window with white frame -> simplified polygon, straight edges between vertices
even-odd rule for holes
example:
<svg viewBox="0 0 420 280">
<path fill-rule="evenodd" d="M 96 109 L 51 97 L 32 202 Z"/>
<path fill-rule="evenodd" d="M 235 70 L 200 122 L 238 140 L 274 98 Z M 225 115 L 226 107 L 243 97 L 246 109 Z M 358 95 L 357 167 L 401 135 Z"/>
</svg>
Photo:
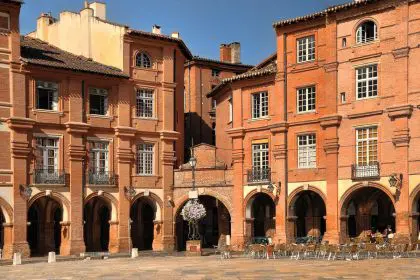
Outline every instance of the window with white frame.
<svg viewBox="0 0 420 280">
<path fill-rule="evenodd" d="M 377 65 L 376 64 L 357 68 L 356 71 L 357 98 L 358 99 L 362 99 L 376 97 L 378 94 L 378 72 Z"/>
<path fill-rule="evenodd" d="M 95 174 L 108 172 L 108 159 L 109 153 L 108 146 L 109 148 L 109 143 L 105 141 L 92 141 L 88 144 L 90 144 L 90 168 L 91 172 L 95 173 Z"/>
<path fill-rule="evenodd" d="M 36 160 L 35 158 L 36 165 L 36 169 L 41 170 L 45 173 L 56 173 L 58 169 L 58 148 L 59 150 L 58 142 L 58 138 L 48 137 L 36 137 Z"/>
<path fill-rule="evenodd" d="M 106 89 L 94 88 L 90 88 L 89 91 L 90 114 L 103 115 L 107 115 L 108 111 L 108 92 Z"/>
<path fill-rule="evenodd" d="M 232 122 L 233 120 L 233 101 L 231 96 L 228 101 L 229 105 L 228 103 L 229 107 L 229 122 Z"/>
<path fill-rule="evenodd" d="M 0 12 L 0 30 L 5 31 L 9 31 L 10 29 L 10 18 L 9 14 Z"/>
<path fill-rule="evenodd" d="M 372 21 L 366 21 L 364 22 L 358 26 L 356 33 L 356 42 L 357 44 L 361 44 L 371 42 L 377 39 L 378 36 L 377 31 L 377 25 Z"/>
<path fill-rule="evenodd" d="M 153 175 L 154 151 L 154 145 L 149 143 L 143 143 L 137 145 L 137 168 L 136 173 L 140 175 Z"/>
<path fill-rule="evenodd" d="M 316 90 L 315 86 L 310 86 L 312 87 L 307 87 L 298 89 L 297 92 L 298 113 L 311 112 L 315 111 L 316 107 Z"/>
<path fill-rule="evenodd" d="M 212 69 L 212 77 L 219 77 L 221 71 L 217 69 Z"/>
<path fill-rule="evenodd" d="M 269 154 L 268 143 L 260 143 L 256 144 L 252 144 L 252 164 L 253 170 L 267 170 L 269 166 Z"/>
<path fill-rule="evenodd" d="M 316 135 L 314 134 L 309 134 L 305 135 L 299 135 L 298 138 L 298 168 L 315 168 L 316 166 Z"/>
<path fill-rule="evenodd" d="M 137 117 L 148 118 L 153 118 L 154 116 L 154 91 L 149 89 L 139 89 L 137 90 L 136 101 L 136 115 Z"/>
<path fill-rule="evenodd" d="M 315 60 L 315 36 L 311 35 L 313 36 L 308 36 L 297 40 L 297 59 L 298 63 L 311 61 Z"/>
<path fill-rule="evenodd" d="M 150 56 L 144 52 L 138 52 L 136 56 L 136 65 L 137 67 L 146 68 L 151 68 L 152 65 Z"/>
<path fill-rule="evenodd" d="M 377 163 L 378 159 L 378 131 L 376 126 L 362 128 L 356 129 L 356 142 L 357 164 L 359 166 L 365 166 Z"/>
<path fill-rule="evenodd" d="M 258 92 L 260 93 L 256 93 L 252 94 L 252 118 L 260 118 L 268 116 L 268 92 Z"/>
<path fill-rule="evenodd" d="M 57 111 L 58 109 L 58 84 L 53 82 L 40 81 L 36 81 L 36 109 L 48 110 L 52 110 Z"/>
</svg>

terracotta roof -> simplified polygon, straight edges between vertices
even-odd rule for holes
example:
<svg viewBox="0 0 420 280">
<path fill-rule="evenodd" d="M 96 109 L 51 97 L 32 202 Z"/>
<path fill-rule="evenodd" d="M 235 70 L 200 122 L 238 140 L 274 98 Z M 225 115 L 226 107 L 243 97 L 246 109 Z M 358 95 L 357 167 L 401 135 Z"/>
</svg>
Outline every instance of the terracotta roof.
<svg viewBox="0 0 420 280">
<path fill-rule="evenodd" d="M 319 12 L 303 16 L 290 19 L 282 20 L 273 23 L 273 27 L 278 27 L 295 24 L 301 22 L 318 18 L 323 17 L 330 13 L 335 13 L 344 10 L 362 6 L 372 3 L 377 2 L 382 0 L 356 0 L 358 1 L 354 1 L 343 4 L 332 6 L 325 9 Z"/>
<path fill-rule="evenodd" d="M 148 37 L 154 39 L 165 40 L 163 41 L 173 42 L 177 43 L 187 59 L 191 59 L 193 57 L 190 51 L 183 41 L 183 40 L 166 35 L 162 34 L 158 34 L 139 30 L 129 29 L 128 32 L 129 35 L 134 35 Z"/>
<path fill-rule="evenodd" d="M 65 51 L 58 48 L 38 39 L 33 38 L 26 36 L 21 36 L 21 60 L 26 63 L 34 65 L 65 69 L 69 70 L 78 71 L 111 76 L 128 78 L 128 76 L 119 69 L 101 64 L 82 56 L 78 56 Z"/>
<path fill-rule="evenodd" d="M 250 79 L 263 76 L 270 75 L 277 73 L 277 54 L 273 54 L 255 67 L 244 73 L 234 76 L 230 78 L 223 79 L 219 85 L 214 88 L 211 92 L 207 94 L 207 97 L 211 97 L 217 94 L 218 91 L 226 85 L 234 81 Z"/>
<path fill-rule="evenodd" d="M 236 63 L 226 62 L 214 59 L 206 58 L 198 56 L 193 56 L 191 60 L 186 63 L 187 64 L 192 63 L 190 62 L 195 62 L 212 63 L 219 64 L 229 66 L 245 68 L 252 68 L 255 66 L 240 63 Z"/>
</svg>

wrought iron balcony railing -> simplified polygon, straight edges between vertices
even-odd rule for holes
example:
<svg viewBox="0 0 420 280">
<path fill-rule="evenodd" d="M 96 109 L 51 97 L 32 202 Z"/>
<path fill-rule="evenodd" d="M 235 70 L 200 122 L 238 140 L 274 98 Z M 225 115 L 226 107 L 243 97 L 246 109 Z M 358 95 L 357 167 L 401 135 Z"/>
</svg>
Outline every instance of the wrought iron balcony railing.
<svg viewBox="0 0 420 280">
<path fill-rule="evenodd" d="M 248 169 L 247 176 L 248 182 L 252 183 L 265 182 L 269 182 L 271 179 L 271 169 L 267 167 L 268 168 L 260 168 L 255 167 L 249 170 Z"/>
<path fill-rule="evenodd" d="M 116 185 L 117 183 L 117 177 L 115 173 L 108 171 L 101 171 L 89 170 L 88 175 L 88 184 L 91 185 Z"/>
<path fill-rule="evenodd" d="M 64 185 L 65 183 L 65 172 L 64 170 L 50 169 L 35 169 L 34 172 L 34 183 L 37 184 L 47 184 Z"/>
<path fill-rule="evenodd" d="M 374 162 L 376 163 L 371 163 L 367 165 L 359 165 L 353 164 L 352 167 L 352 180 L 376 179 L 380 178 L 380 166 L 379 162 Z"/>
</svg>

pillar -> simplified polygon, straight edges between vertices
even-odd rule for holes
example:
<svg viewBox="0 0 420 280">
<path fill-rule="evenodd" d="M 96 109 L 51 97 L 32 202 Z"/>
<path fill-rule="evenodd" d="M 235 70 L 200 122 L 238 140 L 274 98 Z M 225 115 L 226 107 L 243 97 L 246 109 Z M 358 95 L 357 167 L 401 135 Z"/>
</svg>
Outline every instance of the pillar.
<svg viewBox="0 0 420 280">
<path fill-rule="evenodd" d="M 231 243 L 241 249 L 244 245 L 245 241 L 245 234 L 244 227 L 246 223 L 244 215 L 244 195 L 243 189 L 244 181 L 244 156 L 243 141 L 244 133 L 243 129 L 233 129 L 227 132 L 233 140 L 233 144 L 232 159 L 234 176 L 233 177 L 233 210 L 231 222 L 232 227 L 231 228 Z M 234 116 L 234 122 L 238 116 Z M 235 104 L 235 108 L 238 108 Z"/>
<path fill-rule="evenodd" d="M 130 198 L 126 194 L 124 190 L 132 185 L 131 178 L 131 172 L 134 161 L 134 154 L 132 150 L 132 142 L 135 136 L 136 129 L 126 126 L 120 126 L 115 129 L 115 134 L 117 138 L 117 173 L 119 174 L 118 183 L 118 187 L 119 197 L 118 201 L 119 205 L 118 210 L 118 234 L 114 236 L 116 244 L 114 249 L 118 252 L 129 252 L 130 248 L 132 248 L 132 244 L 130 228 L 130 209 L 131 205 Z M 129 112 L 129 108 L 125 109 Z M 119 107 L 123 105 L 119 105 Z"/>
<path fill-rule="evenodd" d="M 86 153 L 84 140 L 83 139 L 87 133 L 89 128 L 89 125 L 79 122 L 66 122 L 67 133 L 69 134 L 70 138 L 68 149 L 68 155 L 69 163 L 68 163 L 70 178 L 70 198 L 71 204 L 69 216 L 71 220 L 70 225 L 70 229 L 68 243 L 68 249 L 65 254 L 76 255 L 85 252 L 84 235 L 83 237 L 84 227 L 83 218 L 85 190 L 83 185 L 84 181 L 83 177 L 84 175 L 84 162 Z M 80 100 L 73 100 L 77 103 L 80 104 Z M 71 112 L 74 108 L 70 108 Z M 70 106 L 72 107 L 72 100 Z M 75 98 L 74 96 L 69 99 Z"/>
<path fill-rule="evenodd" d="M 11 168 L 14 172 L 12 177 L 14 209 L 13 210 L 13 219 L 12 248 L 6 251 L 5 258 L 12 258 L 14 252 L 20 252 L 24 258 L 29 257 L 30 253 L 29 246 L 27 240 L 27 200 L 30 197 L 23 193 L 21 189 L 29 184 L 29 164 L 31 152 L 31 144 L 32 138 L 31 131 L 35 122 L 33 120 L 25 118 L 16 118 L 12 117 L 8 121 L 9 128 L 11 129 L 11 155 L 12 159 Z"/>
<path fill-rule="evenodd" d="M 154 233 L 153 239 L 153 243 L 152 245 L 153 251 L 161 251 L 164 249 L 164 245 L 162 241 L 162 228 L 163 222 L 161 221 L 154 221 L 154 228 L 153 235 Z"/>
<path fill-rule="evenodd" d="M 324 132 L 324 150 L 326 158 L 326 172 L 327 190 L 326 213 L 326 230 L 323 239 L 330 242 L 330 244 L 339 243 L 340 239 L 339 230 L 339 222 L 340 214 L 338 192 L 338 155 L 339 151 L 338 136 L 338 128 L 341 121 L 341 117 L 336 115 L 326 117 L 321 120 L 321 126 Z"/>
<path fill-rule="evenodd" d="M 119 222 L 117 221 L 109 221 L 110 226 L 109 231 L 109 238 L 108 251 L 111 253 L 116 253 L 120 252 L 119 247 L 120 243 L 118 242 L 120 241 L 119 236 Z"/>
</svg>

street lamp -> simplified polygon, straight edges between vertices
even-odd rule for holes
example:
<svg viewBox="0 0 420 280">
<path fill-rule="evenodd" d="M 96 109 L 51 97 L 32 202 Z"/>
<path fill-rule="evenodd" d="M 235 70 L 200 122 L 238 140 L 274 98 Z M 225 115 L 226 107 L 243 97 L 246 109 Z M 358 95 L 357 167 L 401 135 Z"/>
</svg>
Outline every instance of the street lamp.
<svg viewBox="0 0 420 280">
<path fill-rule="evenodd" d="M 192 154 L 190 159 L 189 162 L 190 165 L 192 170 L 192 191 L 195 191 L 195 169 L 197 162 L 196 158 L 194 156 L 194 151 L 192 148 Z"/>
</svg>

